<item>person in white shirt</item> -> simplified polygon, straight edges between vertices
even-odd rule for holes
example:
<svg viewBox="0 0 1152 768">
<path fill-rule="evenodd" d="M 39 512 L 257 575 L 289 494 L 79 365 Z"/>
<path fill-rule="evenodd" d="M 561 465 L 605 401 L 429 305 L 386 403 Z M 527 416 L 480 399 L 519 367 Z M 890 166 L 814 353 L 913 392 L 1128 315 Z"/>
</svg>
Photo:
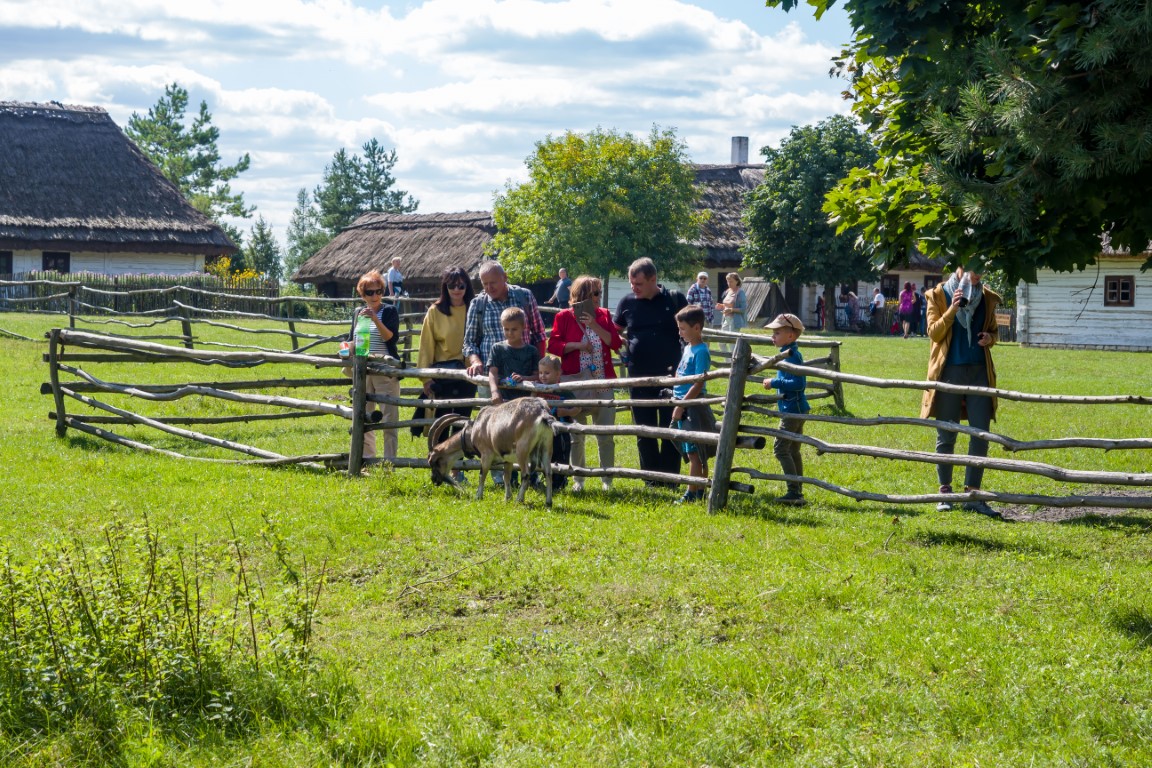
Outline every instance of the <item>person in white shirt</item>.
<svg viewBox="0 0 1152 768">
<path fill-rule="evenodd" d="M 870 312 L 871 324 L 875 330 L 880 331 L 884 330 L 879 326 L 883 319 L 883 311 L 885 307 L 886 299 L 880 288 L 875 288 L 874 292 L 870 305 Z"/>
<path fill-rule="evenodd" d="M 385 284 L 386 296 L 399 297 L 403 294 L 403 276 L 399 269 L 401 260 L 399 256 L 391 258 L 391 266 L 387 271 L 385 278 Z"/>
</svg>

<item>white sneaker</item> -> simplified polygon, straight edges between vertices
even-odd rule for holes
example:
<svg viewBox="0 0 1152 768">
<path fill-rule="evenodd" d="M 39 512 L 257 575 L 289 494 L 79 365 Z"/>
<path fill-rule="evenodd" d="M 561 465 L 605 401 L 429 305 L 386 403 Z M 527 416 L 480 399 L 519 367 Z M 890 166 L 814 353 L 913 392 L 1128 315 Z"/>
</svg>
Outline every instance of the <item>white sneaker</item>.
<svg viewBox="0 0 1152 768">
<path fill-rule="evenodd" d="M 612 485 L 611 479 L 602 479 L 601 483 L 603 491 L 611 491 Z"/>
<path fill-rule="evenodd" d="M 572 488 L 573 492 L 582 492 L 584 488 L 584 482 L 583 478 L 574 478 L 572 482 Z"/>
</svg>

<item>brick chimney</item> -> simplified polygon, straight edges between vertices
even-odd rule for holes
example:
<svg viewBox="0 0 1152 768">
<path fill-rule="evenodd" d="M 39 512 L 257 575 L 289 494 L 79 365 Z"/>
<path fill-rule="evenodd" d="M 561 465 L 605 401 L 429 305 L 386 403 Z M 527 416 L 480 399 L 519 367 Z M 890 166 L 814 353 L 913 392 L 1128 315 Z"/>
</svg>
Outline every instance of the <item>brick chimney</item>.
<svg viewBox="0 0 1152 768">
<path fill-rule="evenodd" d="M 749 150 L 749 138 L 745 136 L 736 136 L 731 138 L 731 164 L 748 164 Z"/>
</svg>

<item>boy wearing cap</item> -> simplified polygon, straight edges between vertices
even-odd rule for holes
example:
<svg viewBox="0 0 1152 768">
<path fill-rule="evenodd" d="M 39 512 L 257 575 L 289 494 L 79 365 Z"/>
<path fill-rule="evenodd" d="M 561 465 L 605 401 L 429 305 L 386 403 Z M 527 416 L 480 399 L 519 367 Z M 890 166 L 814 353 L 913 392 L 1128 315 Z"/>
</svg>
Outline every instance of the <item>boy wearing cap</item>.
<svg viewBox="0 0 1152 768">
<path fill-rule="evenodd" d="M 811 409 L 805 395 L 806 378 L 780 369 L 774 378 L 763 382 L 764 388 L 780 390 L 778 409 L 782 414 L 807 414 Z M 796 343 L 804 328 L 802 321 L 794 314 L 781 314 L 765 327 L 772 329 L 772 341 L 782 353 L 789 353 L 783 362 L 795 365 L 803 365 L 804 361 Z M 803 476 L 801 443 L 778 436 L 774 442 L 774 454 L 781 465 L 784 475 Z M 787 493 L 779 499 L 780 503 L 792 506 L 803 506 L 806 502 L 800 482 L 787 481 Z M 780 429 L 797 434 L 803 434 L 804 420 L 784 415 L 781 419 Z"/>
<path fill-rule="evenodd" d="M 705 323 L 709 326 L 713 324 L 713 319 L 715 304 L 708 283 L 709 276 L 705 270 L 698 273 L 696 282 L 688 290 L 686 296 L 687 304 L 700 306 L 704 314 Z"/>
</svg>

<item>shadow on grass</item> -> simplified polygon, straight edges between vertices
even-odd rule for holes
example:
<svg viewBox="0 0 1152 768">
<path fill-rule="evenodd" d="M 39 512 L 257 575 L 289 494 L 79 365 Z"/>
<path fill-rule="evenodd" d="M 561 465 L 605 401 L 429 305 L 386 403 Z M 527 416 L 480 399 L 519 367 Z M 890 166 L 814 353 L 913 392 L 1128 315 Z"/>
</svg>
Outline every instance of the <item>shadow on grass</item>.
<svg viewBox="0 0 1152 768">
<path fill-rule="evenodd" d="M 905 518 L 916 518 L 926 513 L 925 509 L 907 506 L 877 506 L 869 502 L 839 502 L 829 505 L 834 512 L 850 514 L 879 514 L 885 516 L 889 516 Z"/>
<path fill-rule="evenodd" d="M 1110 618 L 1110 623 L 1113 628 L 1127 635 L 1137 642 L 1143 648 L 1152 647 L 1152 615 L 1141 609 L 1126 609 L 1128 610 L 1114 612 Z"/>
<path fill-rule="evenodd" d="M 1014 551 L 1021 551 L 1021 548 L 1015 545 L 963 533 L 949 532 L 918 532 L 909 539 L 910 543 L 926 546 L 956 547 L 989 552 Z M 1035 551 L 1030 546 L 1023 551 Z"/>
<path fill-rule="evenodd" d="M 1080 526 L 1121 529 L 1130 529 L 1142 533 L 1152 532 L 1152 518 L 1129 515 L 1108 515 L 1091 514 L 1059 521 L 1060 525 L 1076 525 Z"/>
<path fill-rule="evenodd" d="M 132 453 L 133 449 L 115 444 L 99 437 L 76 432 L 72 430 L 67 435 L 68 448 L 73 449 L 78 449 L 91 452 L 119 452 Z"/>
<path fill-rule="evenodd" d="M 582 516 L 602 520 L 611 520 L 611 516 L 595 508 L 576 507 L 571 503 L 573 498 L 569 495 L 566 499 L 564 494 L 556 494 L 554 498 L 553 506 L 551 510 L 552 514 Z M 539 506 L 543 507 L 543 503 Z"/>
<path fill-rule="evenodd" d="M 827 527 L 827 523 L 815 517 L 809 512 L 797 508 L 771 503 L 765 503 L 755 504 L 746 502 L 728 506 L 718 514 L 725 516 L 750 518 L 790 526 L 799 526 L 813 528 Z"/>
</svg>

